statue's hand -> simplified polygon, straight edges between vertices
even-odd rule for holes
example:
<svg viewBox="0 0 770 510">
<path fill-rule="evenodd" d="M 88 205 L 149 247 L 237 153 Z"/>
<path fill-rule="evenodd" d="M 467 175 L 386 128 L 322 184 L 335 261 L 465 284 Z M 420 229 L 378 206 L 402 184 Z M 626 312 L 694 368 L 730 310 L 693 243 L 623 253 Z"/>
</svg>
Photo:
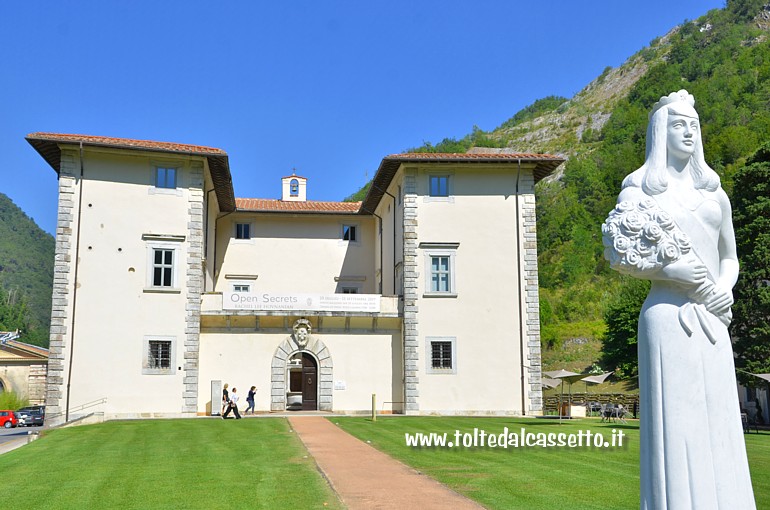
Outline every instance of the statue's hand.
<svg viewBox="0 0 770 510">
<path fill-rule="evenodd" d="M 674 262 L 663 267 L 661 271 L 665 278 L 686 286 L 698 286 L 707 280 L 708 272 L 706 266 L 698 260 L 688 259 L 682 258 Z"/>
<path fill-rule="evenodd" d="M 732 290 L 716 284 L 706 299 L 704 304 L 709 312 L 715 315 L 725 314 L 730 308 L 734 302 Z"/>
</svg>

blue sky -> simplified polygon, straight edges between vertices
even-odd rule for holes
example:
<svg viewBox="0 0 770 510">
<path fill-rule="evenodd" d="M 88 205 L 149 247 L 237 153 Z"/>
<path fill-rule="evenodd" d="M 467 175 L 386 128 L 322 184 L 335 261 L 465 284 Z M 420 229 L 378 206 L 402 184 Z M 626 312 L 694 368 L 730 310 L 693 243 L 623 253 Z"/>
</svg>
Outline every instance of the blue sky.
<svg viewBox="0 0 770 510">
<path fill-rule="evenodd" d="M 475 125 L 490 131 L 538 98 L 550 95 L 572 96 L 609 66 L 616 66 L 677 24 L 724 6 L 724 0 L 699 0 L 624 2 L 615 0 L 526 2 L 509 0 L 375 1 L 296 0 L 291 2 L 185 0 L 114 2 L 99 0 L 45 0 L 34 2 L 3 2 L 0 11 L 0 145 L 4 159 L 1 190 L 49 233 L 56 228 L 57 175 L 23 139 L 29 132 L 44 131 L 134 138 L 214 146 L 228 152 L 236 197 L 279 198 L 281 177 L 293 171 L 308 178 L 309 200 L 342 200 L 369 180 L 384 156 L 448 137 L 463 137 Z"/>
</svg>

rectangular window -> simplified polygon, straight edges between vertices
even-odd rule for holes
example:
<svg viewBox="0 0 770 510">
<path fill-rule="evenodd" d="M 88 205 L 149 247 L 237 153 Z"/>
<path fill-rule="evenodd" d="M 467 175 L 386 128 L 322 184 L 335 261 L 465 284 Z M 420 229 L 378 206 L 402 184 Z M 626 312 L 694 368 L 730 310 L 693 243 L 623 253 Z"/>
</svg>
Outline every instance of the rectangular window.
<svg viewBox="0 0 770 510">
<path fill-rule="evenodd" d="M 174 375 L 176 372 L 175 368 L 176 352 L 175 350 L 176 338 L 172 336 L 160 336 L 153 335 L 144 337 L 142 353 L 143 358 L 142 363 L 142 374 L 147 375 Z"/>
<path fill-rule="evenodd" d="M 457 373 L 457 350 L 456 337 L 446 336 L 425 337 L 426 371 L 427 374 L 450 375 Z"/>
<path fill-rule="evenodd" d="M 434 175 L 429 176 L 429 195 L 433 197 L 449 197 L 449 176 L 443 175 L 444 176 Z"/>
<path fill-rule="evenodd" d="M 342 287 L 341 289 L 341 293 L 346 294 L 358 294 L 360 290 L 356 287 Z"/>
<path fill-rule="evenodd" d="M 250 224 L 246 223 L 237 223 L 236 226 L 236 239 L 251 239 L 250 230 Z"/>
<path fill-rule="evenodd" d="M 458 296 L 458 290 L 456 279 L 457 272 L 456 255 L 459 244 L 454 242 L 422 242 L 418 247 L 424 250 L 424 266 L 425 270 L 424 287 L 423 297 L 454 298 Z"/>
<path fill-rule="evenodd" d="M 234 284 L 233 287 L 233 292 L 243 292 L 247 293 L 250 292 L 250 285 L 244 284 Z"/>
<path fill-rule="evenodd" d="M 353 242 L 357 241 L 357 229 L 355 225 L 343 225 L 342 230 L 342 240 L 349 241 Z"/>
<path fill-rule="evenodd" d="M 173 287 L 174 265 L 174 249 L 155 248 L 153 251 L 153 262 L 152 269 L 153 273 L 152 280 L 153 287 Z"/>
<path fill-rule="evenodd" d="M 171 369 L 171 342 L 169 341 L 149 340 L 148 369 Z"/>
<path fill-rule="evenodd" d="M 431 259 L 430 288 L 431 292 L 443 292 L 447 293 L 452 292 L 451 283 L 451 277 L 450 256 L 432 256 Z"/>
<path fill-rule="evenodd" d="M 431 364 L 433 369 L 452 369 L 452 343 L 449 341 L 431 341 Z"/>
<path fill-rule="evenodd" d="M 155 187 L 159 188 L 174 189 L 177 187 L 177 178 L 176 180 L 177 168 L 156 167 L 156 172 Z"/>
</svg>

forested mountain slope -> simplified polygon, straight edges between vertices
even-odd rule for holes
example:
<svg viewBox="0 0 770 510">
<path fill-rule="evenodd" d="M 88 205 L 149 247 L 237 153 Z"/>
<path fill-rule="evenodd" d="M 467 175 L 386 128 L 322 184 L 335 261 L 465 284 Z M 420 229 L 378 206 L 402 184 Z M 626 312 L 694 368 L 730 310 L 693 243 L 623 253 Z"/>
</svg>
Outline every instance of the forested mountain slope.
<svg viewBox="0 0 770 510">
<path fill-rule="evenodd" d="M 41 229 L 5 195 L 0 192 L 0 330 L 13 330 L 20 329 L 22 333 L 21 341 L 48 346 L 48 330 L 50 321 L 54 255 L 54 238 Z"/>
</svg>

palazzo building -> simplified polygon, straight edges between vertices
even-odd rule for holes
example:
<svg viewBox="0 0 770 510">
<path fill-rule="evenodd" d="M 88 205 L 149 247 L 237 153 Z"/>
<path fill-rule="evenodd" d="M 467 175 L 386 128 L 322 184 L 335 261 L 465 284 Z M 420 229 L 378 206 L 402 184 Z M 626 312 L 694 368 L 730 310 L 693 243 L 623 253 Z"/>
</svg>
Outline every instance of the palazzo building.
<svg viewBox="0 0 770 510">
<path fill-rule="evenodd" d="M 380 413 L 527 415 L 542 413 L 534 185 L 564 161 L 556 156 L 499 152 L 456 154 L 395 154 L 382 159 L 365 200 L 355 203 L 310 201 L 312 183 L 298 175 L 276 176 L 276 189 L 259 192 L 281 198 L 235 198 L 227 154 L 220 149 L 175 143 L 35 132 L 26 139 L 58 174 L 59 194 L 52 318 L 46 399 L 48 421 L 67 421 L 91 414 L 101 419 L 191 416 L 219 413 L 222 384 L 237 388 L 243 402 L 250 386 L 256 386 L 256 410 L 264 412 L 300 409 L 352 413 L 370 411 L 373 393 Z"/>
</svg>

